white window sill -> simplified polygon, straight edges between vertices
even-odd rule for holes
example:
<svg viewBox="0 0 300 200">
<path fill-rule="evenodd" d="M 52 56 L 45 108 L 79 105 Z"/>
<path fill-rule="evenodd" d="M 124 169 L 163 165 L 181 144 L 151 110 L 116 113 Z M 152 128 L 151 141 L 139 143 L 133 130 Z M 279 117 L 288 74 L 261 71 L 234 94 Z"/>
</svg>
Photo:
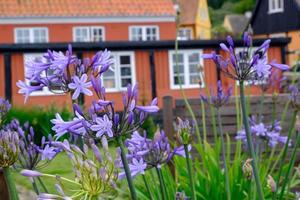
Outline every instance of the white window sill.
<svg viewBox="0 0 300 200">
<path fill-rule="evenodd" d="M 198 85 L 182 85 L 182 89 L 196 89 L 203 88 L 206 86 L 202 85 L 196 84 Z M 174 90 L 180 90 L 181 89 L 179 85 L 177 86 L 171 86 L 171 89 Z"/>
<path fill-rule="evenodd" d="M 57 93 L 55 93 L 48 91 L 38 91 L 31 93 L 30 96 L 60 96 L 65 95 L 67 94 L 62 91 L 57 91 Z"/>
</svg>

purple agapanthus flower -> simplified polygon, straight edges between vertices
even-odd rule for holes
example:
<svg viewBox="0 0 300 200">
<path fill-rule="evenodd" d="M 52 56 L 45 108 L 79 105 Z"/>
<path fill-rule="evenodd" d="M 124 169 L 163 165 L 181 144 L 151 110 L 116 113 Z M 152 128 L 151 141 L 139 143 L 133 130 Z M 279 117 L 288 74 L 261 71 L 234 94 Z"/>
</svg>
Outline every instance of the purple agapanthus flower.
<svg viewBox="0 0 300 200">
<path fill-rule="evenodd" d="M 222 42 L 220 45 L 221 49 L 227 53 L 228 57 L 226 58 L 213 52 L 210 54 L 204 54 L 203 57 L 205 59 L 212 59 L 216 64 L 219 69 L 226 75 L 231 78 L 239 81 L 243 81 L 260 80 L 265 78 L 269 76 L 271 72 L 271 68 L 274 67 L 281 70 L 286 70 L 290 68 L 287 65 L 275 63 L 277 61 L 267 62 L 266 55 L 267 51 L 269 48 L 271 40 L 266 40 L 259 48 L 252 52 L 251 44 L 252 39 L 246 31 L 243 36 L 244 43 L 244 47 L 242 51 L 236 54 L 234 43 L 232 38 L 228 35 L 227 40 L 228 46 Z"/>
<path fill-rule="evenodd" d="M 219 108 L 221 107 L 228 102 L 230 97 L 232 94 L 232 87 L 229 87 L 225 93 L 222 87 L 222 85 L 220 79 L 217 83 L 217 92 L 214 96 L 214 93 L 212 89 L 211 88 L 210 95 L 211 95 L 210 98 L 204 95 L 200 95 L 202 100 L 206 103 L 211 105 L 217 108 Z"/>
<path fill-rule="evenodd" d="M 260 121 L 258 121 L 255 117 L 251 117 L 249 121 L 250 121 L 250 131 L 252 135 L 253 141 L 255 146 L 260 144 L 261 143 L 267 142 L 270 147 L 273 148 L 278 144 L 284 144 L 288 141 L 286 136 L 282 136 L 280 135 L 281 129 L 280 123 L 281 122 L 277 121 L 272 125 L 266 125 Z M 238 140 L 242 140 L 245 145 L 247 145 L 247 138 L 246 136 L 245 129 L 241 129 L 243 130 L 238 131 L 237 135 L 235 138 Z M 264 142 L 259 142 L 262 141 Z"/>
<path fill-rule="evenodd" d="M 143 137 L 136 131 L 132 134 L 131 138 L 126 140 L 125 144 L 128 149 L 127 157 L 129 161 L 130 171 L 131 169 L 132 177 L 140 173 L 144 173 L 144 170 L 155 167 L 156 168 L 161 168 L 162 165 L 168 162 L 176 155 L 185 157 L 184 147 L 182 146 L 176 147 L 172 150 L 169 142 L 167 137 L 163 131 L 158 131 L 156 132 L 153 140 L 147 138 L 145 133 Z M 123 172 L 121 172 L 121 178 L 124 176 Z"/>
<path fill-rule="evenodd" d="M 96 137 L 102 137 L 102 135 L 106 133 L 108 137 L 113 137 L 112 127 L 112 123 L 110 119 L 109 119 L 107 115 L 102 116 L 104 117 L 97 117 L 95 121 L 96 121 L 96 124 L 94 124 L 89 128 L 93 131 L 96 131 Z"/>
<path fill-rule="evenodd" d="M 56 135 L 57 139 L 69 132 L 78 135 L 85 135 L 87 131 L 85 125 L 88 125 L 83 116 L 78 113 L 80 112 L 75 112 L 75 116 L 76 115 L 71 121 L 64 121 L 60 115 L 61 114 L 56 113 L 56 118 L 51 120 L 51 121 L 54 125 L 52 128 L 52 130 L 56 132 Z"/>
<path fill-rule="evenodd" d="M 36 91 L 37 91 L 41 90 L 44 86 L 40 84 L 40 85 L 35 86 L 31 86 L 27 84 L 23 81 L 19 80 L 17 83 L 17 85 L 20 89 L 19 90 L 19 94 L 23 94 L 25 97 L 24 102 L 26 102 L 30 94 Z"/>
<path fill-rule="evenodd" d="M 92 92 L 88 89 L 91 85 L 91 81 L 86 81 L 91 77 L 87 77 L 87 73 L 88 74 L 94 77 L 100 77 L 103 72 L 104 72 L 112 65 L 113 61 L 109 51 L 98 52 L 93 58 L 91 63 L 88 58 L 80 59 L 73 55 L 72 48 L 70 44 L 65 54 L 62 52 L 50 51 L 50 50 L 41 57 L 26 59 L 25 64 L 27 69 L 26 71 L 25 78 L 35 83 L 37 85 L 32 86 L 28 83 L 23 81 L 19 81 L 16 85 L 20 88 L 19 92 L 25 96 L 25 102 L 31 93 L 40 89 L 46 87 L 54 93 L 63 93 L 74 92 L 73 96 L 73 100 L 78 98 L 80 93 L 87 95 L 92 95 Z"/>
<path fill-rule="evenodd" d="M 92 91 L 88 89 L 88 88 L 92 86 L 92 83 L 86 79 L 88 79 L 88 78 L 87 74 L 83 74 L 80 78 L 78 76 L 74 76 L 73 78 L 73 82 L 68 84 L 69 89 L 73 90 L 74 92 L 72 96 L 73 101 L 74 100 L 77 99 L 80 94 L 81 93 L 86 95 L 91 96 L 93 95 Z"/>
</svg>

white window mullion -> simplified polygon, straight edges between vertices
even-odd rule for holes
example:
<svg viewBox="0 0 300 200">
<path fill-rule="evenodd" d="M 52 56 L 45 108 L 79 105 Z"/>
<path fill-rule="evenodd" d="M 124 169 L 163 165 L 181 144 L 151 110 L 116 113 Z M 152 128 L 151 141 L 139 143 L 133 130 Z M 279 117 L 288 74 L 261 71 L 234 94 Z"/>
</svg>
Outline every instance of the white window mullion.
<svg viewBox="0 0 300 200">
<path fill-rule="evenodd" d="M 189 77 L 189 60 L 188 62 L 189 53 L 185 53 L 183 54 L 184 56 L 184 82 L 183 86 L 188 86 L 190 82 Z"/>
</svg>

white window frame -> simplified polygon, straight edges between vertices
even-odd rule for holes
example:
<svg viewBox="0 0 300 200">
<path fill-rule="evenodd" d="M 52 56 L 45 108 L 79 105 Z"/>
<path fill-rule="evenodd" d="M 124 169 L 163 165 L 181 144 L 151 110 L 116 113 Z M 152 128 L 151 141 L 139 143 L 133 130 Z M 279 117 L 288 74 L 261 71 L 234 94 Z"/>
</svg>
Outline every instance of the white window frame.
<svg viewBox="0 0 300 200">
<path fill-rule="evenodd" d="M 24 43 L 22 42 L 18 42 L 17 36 L 17 32 L 20 30 L 28 30 L 29 32 L 29 43 L 40 43 L 38 42 L 34 42 L 34 30 L 41 29 L 41 30 L 45 30 L 46 36 L 45 34 L 46 39 L 45 43 L 48 43 L 49 41 L 49 34 L 48 27 L 16 27 L 18 28 L 14 28 L 14 42 L 20 44 Z"/>
<path fill-rule="evenodd" d="M 205 86 L 205 74 L 204 61 L 202 57 L 203 51 L 202 49 L 196 49 L 194 50 L 178 50 L 178 54 L 183 53 L 184 55 L 183 61 L 184 63 L 184 84 L 182 84 L 182 88 L 187 89 L 200 88 L 204 88 Z M 194 84 L 190 84 L 190 74 L 189 69 L 188 54 L 192 54 L 190 53 L 198 53 L 199 55 L 199 66 L 203 67 L 202 68 L 202 75 L 200 74 L 201 72 L 199 71 L 199 74 L 201 86 L 199 83 Z M 180 89 L 180 85 L 175 85 L 174 80 L 174 72 L 173 65 L 175 65 L 175 63 L 173 61 L 173 55 L 176 54 L 176 51 L 172 50 L 170 50 L 168 54 L 169 60 L 169 72 L 170 88 L 174 90 L 179 89 Z"/>
<path fill-rule="evenodd" d="M 138 41 L 140 40 L 133 40 L 133 35 L 132 35 L 134 27 L 135 28 L 141 28 L 142 30 L 142 39 L 141 41 L 156 41 L 160 40 L 160 33 L 159 26 L 153 25 L 136 25 L 132 26 L 129 26 L 129 40 L 132 41 Z M 155 28 L 156 30 L 156 40 L 147 40 L 147 34 L 146 32 L 147 28 Z"/>
<path fill-rule="evenodd" d="M 61 95 L 65 95 L 62 90 L 57 90 L 57 93 L 54 93 L 50 91 L 48 87 L 44 86 L 46 87 L 43 87 L 41 91 L 35 91 L 31 93 L 30 92 L 30 96 L 46 96 Z M 25 63 L 28 58 L 29 60 L 29 57 L 42 57 L 43 55 L 43 53 L 25 53 L 27 54 L 23 54 L 24 71 L 25 82 L 26 84 L 30 84 L 30 80 L 26 78 L 26 68 Z"/>
<path fill-rule="evenodd" d="M 127 87 L 123 87 L 121 86 L 122 82 L 121 77 L 121 69 L 119 63 L 120 63 L 119 58 L 120 60 L 120 56 L 130 56 L 130 60 L 131 64 L 130 63 L 131 73 L 131 78 L 132 82 L 131 85 L 137 84 L 136 83 L 136 72 L 135 57 L 135 53 L 132 51 L 124 51 L 120 52 L 111 52 L 111 55 L 114 56 L 115 60 L 114 61 L 115 65 L 111 66 L 115 71 L 115 86 L 114 88 L 110 88 L 106 87 L 106 92 L 111 93 L 125 91 L 127 90 Z M 103 81 L 103 77 L 102 80 L 102 84 L 104 84 Z M 113 67 L 117 66 L 114 69 Z"/>
<path fill-rule="evenodd" d="M 105 27 L 103 26 L 74 26 L 73 29 L 73 41 L 76 42 L 98 42 L 105 41 Z M 86 29 L 88 34 L 88 37 L 86 41 L 76 41 L 76 30 L 79 29 Z M 93 36 L 92 36 L 94 28 L 95 29 L 101 29 L 102 31 L 102 40 L 98 41 L 92 41 Z"/>
<path fill-rule="evenodd" d="M 283 12 L 284 10 L 284 0 L 269 0 L 269 5 L 268 3 L 269 10 L 269 14 Z M 281 3 L 282 7 L 279 7 L 279 2 Z M 275 8 L 272 7 L 272 6 L 274 2 Z"/>
<path fill-rule="evenodd" d="M 183 28 L 179 28 L 178 35 L 177 39 L 180 40 L 193 40 L 193 29 L 188 27 L 181 27 Z M 191 35 L 191 37 L 190 38 L 179 36 L 179 32 L 181 31 L 185 31 L 183 32 L 187 31 L 190 31 Z"/>
</svg>

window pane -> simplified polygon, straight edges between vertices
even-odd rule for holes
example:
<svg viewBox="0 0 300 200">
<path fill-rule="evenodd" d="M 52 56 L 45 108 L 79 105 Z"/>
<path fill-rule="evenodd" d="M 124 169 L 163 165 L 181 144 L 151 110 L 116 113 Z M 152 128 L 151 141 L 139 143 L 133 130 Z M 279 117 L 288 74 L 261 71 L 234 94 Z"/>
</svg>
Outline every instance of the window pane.
<svg viewBox="0 0 300 200">
<path fill-rule="evenodd" d="M 177 57 L 178 61 L 178 65 L 179 64 L 183 63 L 183 54 L 178 53 Z M 176 62 L 176 54 L 173 54 L 172 58 L 173 60 L 174 65 Z"/>
<path fill-rule="evenodd" d="M 190 75 L 190 84 L 199 84 L 200 78 L 199 80 L 199 75 L 197 74 L 192 74 L 194 75 Z"/>
<path fill-rule="evenodd" d="M 131 68 L 129 67 L 121 67 L 121 76 L 131 76 Z"/>
<path fill-rule="evenodd" d="M 128 84 L 132 84 L 132 82 L 131 78 L 124 78 L 126 79 L 122 78 L 121 83 L 121 87 L 127 87 Z"/>
<path fill-rule="evenodd" d="M 122 65 L 126 64 L 130 64 L 130 56 L 120 56 L 120 64 Z"/>
<path fill-rule="evenodd" d="M 142 35 L 142 28 L 138 27 L 134 27 L 132 28 L 131 29 L 131 39 L 135 41 L 141 41 L 143 40 Z"/>
<path fill-rule="evenodd" d="M 199 63 L 199 54 L 198 53 L 194 53 L 189 55 L 189 60 L 188 58 L 189 62 L 190 64 L 191 62 L 194 63 Z"/>
<path fill-rule="evenodd" d="M 90 41 L 89 35 L 89 31 L 88 29 L 90 28 L 86 27 L 78 27 L 80 28 L 76 28 L 75 31 L 75 41 L 78 42 L 86 42 Z"/>
<path fill-rule="evenodd" d="M 195 73 L 199 72 L 198 67 L 198 65 L 196 64 L 190 64 L 189 67 L 189 72 L 191 73 Z"/>
<path fill-rule="evenodd" d="M 178 76 L 174 76 L 174 83 L 175 85 L 179 85 L 181 83 L 183 86 L 185 83 L 184 77 L 182 74 L 180 77 L 179 75 L 180 79 L 181 82 L 179 84 L 179 79 Z"/>
<path fill-rule="evenodd" d="M 19 43 L 30 43 L 30 30 L 28 29 L 17 29 L 16 34 L 16 42 Z"/>
<path fill-rule="evenodd" d="M 174 65 L 173 67 L 175 76 L 178 72 L 180 73 L 184 73 L 184 65 Z"/>
<path fill-rule="evenodd" d="M 92 28 L 92 32 L 91 30 L 92 36 L 91 35 L 92 41 L 96 42 L 99 41 L 103 41 L 103 32 L 102 28 Z"/>
<path fill-rule="evenodd" d="M 33 42 L 36 43 L 40 43 L 47 42 L 46 33 L 46 29 L 33 29 Z"/>
<path fill-rule="evenodd" d="M 113 69 L 114 68 L 110 69 L 103 73 L 103 83 L 105 87 L 110 88 L 116 88 L 115 77 L 115 71 L 114 73 Z"/>
</svg>

